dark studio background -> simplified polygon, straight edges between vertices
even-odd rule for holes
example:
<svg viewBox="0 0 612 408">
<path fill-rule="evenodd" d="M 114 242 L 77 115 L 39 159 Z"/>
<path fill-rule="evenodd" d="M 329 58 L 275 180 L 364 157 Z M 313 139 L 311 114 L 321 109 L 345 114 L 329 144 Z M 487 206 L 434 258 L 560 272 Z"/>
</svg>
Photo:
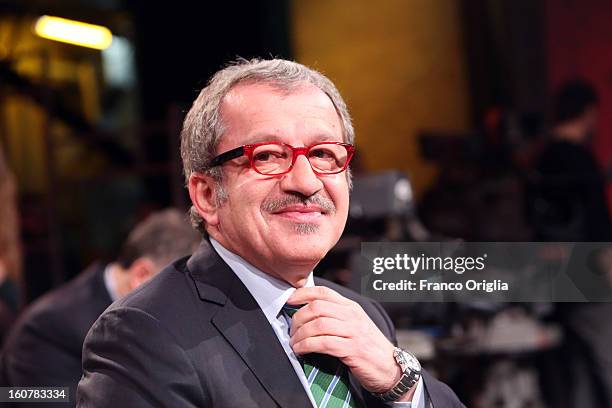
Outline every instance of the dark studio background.
<svg viewBox="0 0 612 408">
<path fill-rule="evenodd" d="M 322 71 L 336 83 L 354 117 L 358 154 L 352 165 L 357 181 L 373 177 L 361 185 L 364 213 L 351 213 L 345 236 L 315 272 L 350 285 L 351 256 L 363 240 L 406 240 L 531 241 L 538 238 L 525 206 L 537 157 L 551 128 L 551 103 L 556 89 L 567 80 L 579 77 L 591 83 L 599 95 L 599 120 L 590 146 L 607 181 L 612 155 L 612 55 L 608 50 L 612 37 L 612 3 L 601 0 L 498 0 L 429 0 L 372 2 L 285 0 L 225 2 L 98 0 L 0 1 L 0 148 L 16 180 L 22 268 L 13 274 L 24 307 L 43 294 L 71 278 L 96 259 L 112 260 L 130 227 L 151 212 L 169 206 L 188 209 L 178 149 L 182 118 L 212 73 L 234 58 L 275 57 L 293 59 Z M 431 364 L 474 407 L 505 406 L 502 398 L 477 396 L 484 388 L 464 379 L 466 367 L 496 367 L 497 356 L 469 357 L 437 342 L 465 322 L 492 319 L 505 308 L 497 304 L 485 310 L 455 305 L 388 307 L 399 328 L 420 330 L 435 341 L 439 358 Z M 111 79 L 104 53 L 35 37 L 31 28 L 38 17 L 47 14 L 103 25 L 128 43 L 132 62 L 122 73 L 130 78 Z M 568 406 L 553 365 L 556 355 L 547 350 L 501 357 L 535 375 L 537 386 L 527 388 L 524 407 Z M 380 192 L 400 179 L 409 181 L 409 191 L 398 211 L 391 193 L 387 203 Z M 554 321 L 554 312 L 542 312 L 529 305 L 526 313 L 543 325 Z M 368 213 L 367 196 L 379 198 L 380 209 Z"/>
</svg>

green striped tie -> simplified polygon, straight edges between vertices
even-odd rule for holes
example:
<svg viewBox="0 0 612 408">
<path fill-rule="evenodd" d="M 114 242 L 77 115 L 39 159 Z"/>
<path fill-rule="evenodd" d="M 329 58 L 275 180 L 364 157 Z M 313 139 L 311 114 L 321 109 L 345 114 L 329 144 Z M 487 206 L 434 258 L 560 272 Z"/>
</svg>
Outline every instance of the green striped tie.
<svg viewBox="0 0 612 408">
<path fill-rule="evenodd" d="M 300 359 L 312 394 L 316 403 L 318 408 L 353 408 L 357 407 L 357 403 L 352 398 L 348 385 L 348 369 L 336 358 L 328 355 L 318 354 L 309 354 Z M 282 309 L 290 325 L 292 317 L 300 308 L 286 304 Z"/>
</svg>

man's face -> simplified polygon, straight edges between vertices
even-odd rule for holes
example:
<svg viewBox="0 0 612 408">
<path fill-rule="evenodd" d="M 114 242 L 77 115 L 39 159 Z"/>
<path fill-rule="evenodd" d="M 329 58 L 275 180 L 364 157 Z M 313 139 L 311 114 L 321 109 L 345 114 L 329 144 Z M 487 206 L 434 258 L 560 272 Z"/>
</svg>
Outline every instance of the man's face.
<svg viewBox="0 0 612 408">
<path fill-rule="evenodd" d="M 346 173 L 316 176 L 304 155 L 299 155 L 290 173 L 278 176 L 267 176 L 259 174 L 250 168 L 247 157 L 238 158 L 223 165 L 223 185 L 228 197 L 216 210 L 216 215 L 208 225 L 209 233 L 226 247 L 264 271 L 298 286 L 302 280 L 337 242 L 344 228 L 348 213 L 349 191 Z M 233 88 L 224 100 L 221 110 L 225 131 L 217 150 L 218 154 L 243 145 L 268 141 L 284 142 L 294 147 L 302 147 L 325 141 L 343 141 L 343 131 L 339 117 L 330 99 L 316 87 L 306 84 L 287 94 L 267 85 L 244 84 Z"/>
</svg>

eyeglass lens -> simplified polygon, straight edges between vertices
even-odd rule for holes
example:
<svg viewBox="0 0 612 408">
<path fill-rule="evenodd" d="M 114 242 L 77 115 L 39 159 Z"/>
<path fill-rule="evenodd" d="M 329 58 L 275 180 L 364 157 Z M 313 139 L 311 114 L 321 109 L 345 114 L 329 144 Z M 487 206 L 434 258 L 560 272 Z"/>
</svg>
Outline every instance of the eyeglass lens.
<svg viewBox="0 0 612 408">
<path fill-rule="evenodd" d="M 271 175 L 285 172 L 291 167 L 293 156 L 293 152 L 289 146 L 277 144 L 267 144 L 256 147 L 253 152 L 253 165 L 258 172 Z M 332 173 L 340 171 L 346 164 L 348 157 L 348 152 L 345 146 L 333 144 L 322 144 L 313 146 L 307 152 L 307 157 L 313 169 L 318 172 L 323 173 Z"/>
</svg>

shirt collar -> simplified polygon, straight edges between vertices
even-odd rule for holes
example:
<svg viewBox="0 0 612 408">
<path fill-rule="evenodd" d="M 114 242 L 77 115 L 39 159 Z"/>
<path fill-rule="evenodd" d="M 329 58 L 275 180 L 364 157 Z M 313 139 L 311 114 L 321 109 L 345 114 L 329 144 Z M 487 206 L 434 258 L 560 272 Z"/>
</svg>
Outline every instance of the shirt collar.
<svg viewBox="0 0 612 408">
<path fill-rule="evenodd" d="M 112 277 L 113 269 L 112 264 L 108 264 L 105 268 L 104 273 L 104 283 L 107 291 L 112 301 L 116 301 L 120 297 L 117 290 L 116 283 Z"/>
<path fill-rule="evenodd" d="M 241 257 L 225 248 L 217 241 L 210 237 L 210 241 L 213 247 L 219 255 L 229 266 L 242 282 L 254 298 L 270 323 L 277 318 L 283 306 L 296 289 L 286 282 L 278 279 L 260 270 L 249 263 Z M 314 287 L 313 273 L 311 271 L 304 286 L 305 287 Z"/>
</svg>

